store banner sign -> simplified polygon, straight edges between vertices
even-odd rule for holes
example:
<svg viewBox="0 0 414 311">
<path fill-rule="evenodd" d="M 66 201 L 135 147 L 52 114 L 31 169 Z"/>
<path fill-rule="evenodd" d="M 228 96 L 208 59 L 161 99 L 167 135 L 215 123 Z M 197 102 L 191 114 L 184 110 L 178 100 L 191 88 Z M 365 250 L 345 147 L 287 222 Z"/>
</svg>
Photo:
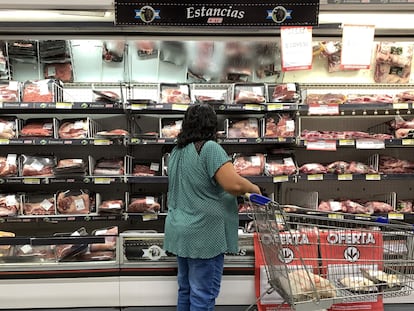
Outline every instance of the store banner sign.
<svg viewBox="0 0 414 311">
<path fill-rule="evenodd" d="M 369 69 L 371 64 L 372 56 L 372 48 L 374 44 L 375 27 L 371 25 L 349 25 L 343 24 L 342 40 L 342 44 L 341 61 L 340 68 L 344 70 L 349 69 Z"/>
<path fill-rule="evenodd" d="M 311 26 L 318 25 L 319 5 L 319 0 L 299 0 L 295 1 L 287 0 L 263 0 L 256 3 L 249 0 L 228 0 L 223 2 L 217 1 L 206 0 L 199 3 L 192 0 L 182 0 L 178 2 L 160 1 L 159 0 L 149 1 L 115 0 L 115 24 L 121 26 L 130 25 L 153 26 L 182 26 L 197 27 L 201 26 L 216 27 L 229 27 L 233 26 L 244 27 L 276 27 L 284 25 L 299 26 Z"/>
<path fill-rule="evenodd" d="M 281 47 L 282 67 L 282 71 L 306 70 L 312 69 L 312 61 L 313 57 L 312 48 L 312 27 L 308 26 L 309 27 L 281 27 Z"/>
</svg>

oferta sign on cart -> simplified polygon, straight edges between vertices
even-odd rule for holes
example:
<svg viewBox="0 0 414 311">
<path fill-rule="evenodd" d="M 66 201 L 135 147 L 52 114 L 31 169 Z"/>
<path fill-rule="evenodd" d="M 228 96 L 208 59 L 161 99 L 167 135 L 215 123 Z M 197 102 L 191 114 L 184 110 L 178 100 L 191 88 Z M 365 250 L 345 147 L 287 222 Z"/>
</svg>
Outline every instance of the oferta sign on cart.
<svg viewBox="0 0 414 311">
<path fill-rule="evenodd" d="M 261 1 L 257 3 L 248 0 L 230 1 L 202 1 L 200 4 L 195 1 L 183 0 L 179 2 L 171 2 L 155 0 L 149 1 L 115 0 L 115 25 L 167 26 L 185 26 L 192 27 L 196 26 L 221 27 L 230 27 L 234 26 L 243 27 L 276 27 L 284 25 L 297 26 L 311 26 L 318 25 L 319 5 L 319 0 L 299 0 L 295 1 L 285 0 L 272 1 L 268 0 Z"/>
</svg>

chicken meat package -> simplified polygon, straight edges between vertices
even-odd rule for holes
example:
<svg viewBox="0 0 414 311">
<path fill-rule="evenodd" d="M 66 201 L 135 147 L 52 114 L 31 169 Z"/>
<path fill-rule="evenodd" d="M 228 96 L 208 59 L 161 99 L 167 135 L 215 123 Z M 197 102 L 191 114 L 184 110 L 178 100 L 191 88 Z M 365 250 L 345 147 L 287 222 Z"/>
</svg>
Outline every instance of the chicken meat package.
<svg viewBox="0 0 414 311">
<path fill-rule="evenodd" d="M 17 137 L 17 133 L 16 129 L 17 127 L 16 118 L 12 117 L 6 118 L 8 117 L 1 117 L 0 120 L 0 138 L 10 139 L 15 138 Z"/>
<path fill-rule="evenodd" d="M 134 195 L 129 201 L 129 203 L 127 207 L 127 212 L 132 213 L 158 213 L 161 209 L 161 199 L 156 196 L 144 195 Z"/>
<path fill-rule="evenodd" d="M 71 190 L 61 191 L 57 193 L 56 200 L 56 206 L 58 214 L 74 215 L 75 214 L 87 214 L 91 213 L 94 209 L 95 200 L 88 190 L 84 190 Z"/>
<path fill-rule="evenodd" d="M 19 214 L 21 204 L 20 197 L 18 194 L 13 194 L 10 193 L 6 194 L 0 194 L 0 217 L 9 216 L 15 216 Z"/>
<path fill-rule="evenodd" d="M 33 119 L 28 119 L 24 121 L 19 132 L 19 137 L 47 137 L 51 138 L 54 137 L 54 132 L 56 120 L 52 118 L 48 118 L 44 119 L 35 118 Z"/>
<path fill-rule="evenodd" d="M 244 155 L 238 154 L 233 155 L 233 165 L 239 175 L 244 176 L 258 176 L 263 175 L 265 164 L 265 158 L 264 154 Z"/>
<path fill-rule="evenodd" d="M 13 177 L 18 175 L 18 158 L 17 154 L 7 154 L 7 156 L 0 156 L 0 177 Z"/>
<path fill-rule="evenodd" d="M 50 79 L 44 79 L 42 80 L 29 80 L 24 82 L 23 88 L 23 92 L 22 101 L 25 102 L 37 102 L 48 103 L 62 101 L 63 93 L 62 91 L 63 85 L 60 80 Z"/>
<path fill-rule="evenodd" d="M 404 42 L 381 42 L 377 44 L 376 55 L 376 61 L 374 79 L 376 83 L 409 83 L 410 79 L 412 58 L 413 56 L 413 44 Z"/>
<path fill-rule="evenodd" d="M 32 216 L 35 215 L 56 215 L 55 202 L 55 195 L 50 193 L 27 193 L 23 196 L 22 207 L 22 211 L 23 215 L 28 215 Z"/>
<path fill-rule="evenodd" d="M 227 119 L 226 122 L 227 134 L 227 138 L 256 138 L 260 137 L 260 133 L 259 120 L 256 118 L 249 118 L 245 119 Z"/>
<path fill-rule="evenodd" d="M 28 155 L 22 154 L 20 157 L 20 170 L 21 168 L 20 176 L 27 176 L 46 177 L 50 177 L 54 176 L 54 170 L 57 161 L 55 156 L 47 155 Z"/>
</svg>

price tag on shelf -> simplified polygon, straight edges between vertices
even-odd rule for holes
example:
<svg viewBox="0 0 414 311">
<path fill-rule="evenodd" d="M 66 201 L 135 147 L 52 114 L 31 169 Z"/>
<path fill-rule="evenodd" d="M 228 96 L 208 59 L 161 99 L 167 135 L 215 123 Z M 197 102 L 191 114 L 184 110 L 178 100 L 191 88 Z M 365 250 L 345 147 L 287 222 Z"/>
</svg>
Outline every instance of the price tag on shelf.
<svg viewBox="0 0 414 311">
<path fill-rule="evenodd" d="M 306 141 L 306 149 L 308 150 L 312 150 L 331 151 L 336 151 L 336 140 L 321 140 L 317 141 Z"/>
<path fill-rule="evenodd" d="M 73 103 L 67 102 L 57 102 L 56 105 L 56 109 L 72 109 L 73 105 Z"/>
<path fill-rule="evenodd" d="M 355 144 L 355 140 L 351 139 L 340 139 L 338 143 L 339 143 L 339 146 L 354 146 Z"/>
<path fill-rule="evenodd" d="M 410 145 L 414 145 L 414 139 L 402 139 L 401 144 L 405 146 Z"/>
<path fill-rule="evenodd" d="M 156 213 L 152 214 L 143 214 L 142 216 L 142 220 L 144 221 L 157 220 L 158 218 L 158 214 L 154 214 Z"/>
<path fill-rule="evenodd" d="M 307 175 L 307 180 L 313 181 L 318 180 L 323 180 L 323 174 L 310 174 L 312 175 Z"/>
<path fill-rule="evenodd" d="M 147 104 L 131 104 L 131 110 L 140 110 L 147 109 Z"/>
<path fill-rule="evenodd" d="M 94 183 L 97 184 L 110 184 L 112 180 L 112 178 L 102 177 L 96 177 L 98 178 L 94 178 Z"/>
<path fill-rule="evenodd" d="M 245 104 L 244 107 L 245 111 L 246 110 L 261 111 L 263 108 L 263 106 L 256 104 Z"/>
<path fill-rule="evenodd" d="M 283 104 L 268 104 L 267 106 L 267 110 L 269 111 L 276 110 L 282 110 L 283 108 Z"/>
<path fill-rule="evenodd" d="M 6 145 L 10 143 L 9 139 L 0 139 L 0 145 Z"/>
<path fill-rule="evenodd" d="M 185 111 L 186 111 L 189 105 L 187 104 L 172 104 L 172 110 Z"/>
<path fill-rule="evenodd" d="M 359 149 L 385 149 L 385 143 L 383 140 L 371 139 L 357 139 L 356 142 L 356 148 Z"/>
<path fill-rule="evenodd" d="M 338 180 L 341 181 L 353 180 L 353 175 L 351 174 L 339 174 L 338 176 Z"/>
<path fill-rule="evenodd" d="M 39 185 L 41 182 L 40 178 L 24 178 L 23 181 L 24 184 Z"/>
<path fill-rule="evenodd" d="M 379 174 L 367 174 L 365 177 L 366 180 L 369 181 L 367 180 L 372 181 L 377 181 L 381 180 L 381 175 Z"/>
<path fill-rule="evenodd" d="M 344 215 L 340 214 L 328 214 L 328 218 L 333 219 L 344 219 Z"/>
<path fill-rule="evenodd" d="M 285 175 L 280 175 L 282 176 L 274 176 L 273 179 L 273 183 L 286 182 L 289 180 L 289 177 Z"/>
<path fill-rule="evenodd" d="M 339 105 L 337 104 L 310 104 L 308 108 L 308 114 L 311 115 L 339 115 Z"/>
<path fill-rule="evenodd" d="M 109 145 L 111 144 L 111 140 L 105 139 L 94 139 L 94 145 Z"/>
<path fill-rule="evenodd" d="M 409 109 L 409 104 L 407 103 L 394 103 L 393 105 L 393 109 Z"/>
<path fill-rule="evenodd" d="M 400 220 L 404 220 L 404 214 L 400 213 L 389 213 L 388 215 L 388 219 Z"/>
</svg>

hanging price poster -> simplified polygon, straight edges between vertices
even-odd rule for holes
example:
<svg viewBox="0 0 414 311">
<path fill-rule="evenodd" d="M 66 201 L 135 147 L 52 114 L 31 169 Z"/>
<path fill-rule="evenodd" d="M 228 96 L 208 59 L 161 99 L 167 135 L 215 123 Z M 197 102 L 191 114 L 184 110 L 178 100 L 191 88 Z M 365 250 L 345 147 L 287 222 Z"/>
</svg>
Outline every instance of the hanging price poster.
<svg viewBox="0 0 414 311">
<path fill-rule="evenodd" d="M 281 41 L 282 71 L 307 70 L 312 68 L 312 27 L 308 26 L 309 27 L 281 27 Z"/>
<path fill-rule="evenodd" d="M 341 69 L 369 69 L 371 64 L 372 54 L 372 49 L 374 42 L 375 27 L 371 25 L 343 25 L 342 40 L 341 65 L 340 64 Z"/>
</svg>

